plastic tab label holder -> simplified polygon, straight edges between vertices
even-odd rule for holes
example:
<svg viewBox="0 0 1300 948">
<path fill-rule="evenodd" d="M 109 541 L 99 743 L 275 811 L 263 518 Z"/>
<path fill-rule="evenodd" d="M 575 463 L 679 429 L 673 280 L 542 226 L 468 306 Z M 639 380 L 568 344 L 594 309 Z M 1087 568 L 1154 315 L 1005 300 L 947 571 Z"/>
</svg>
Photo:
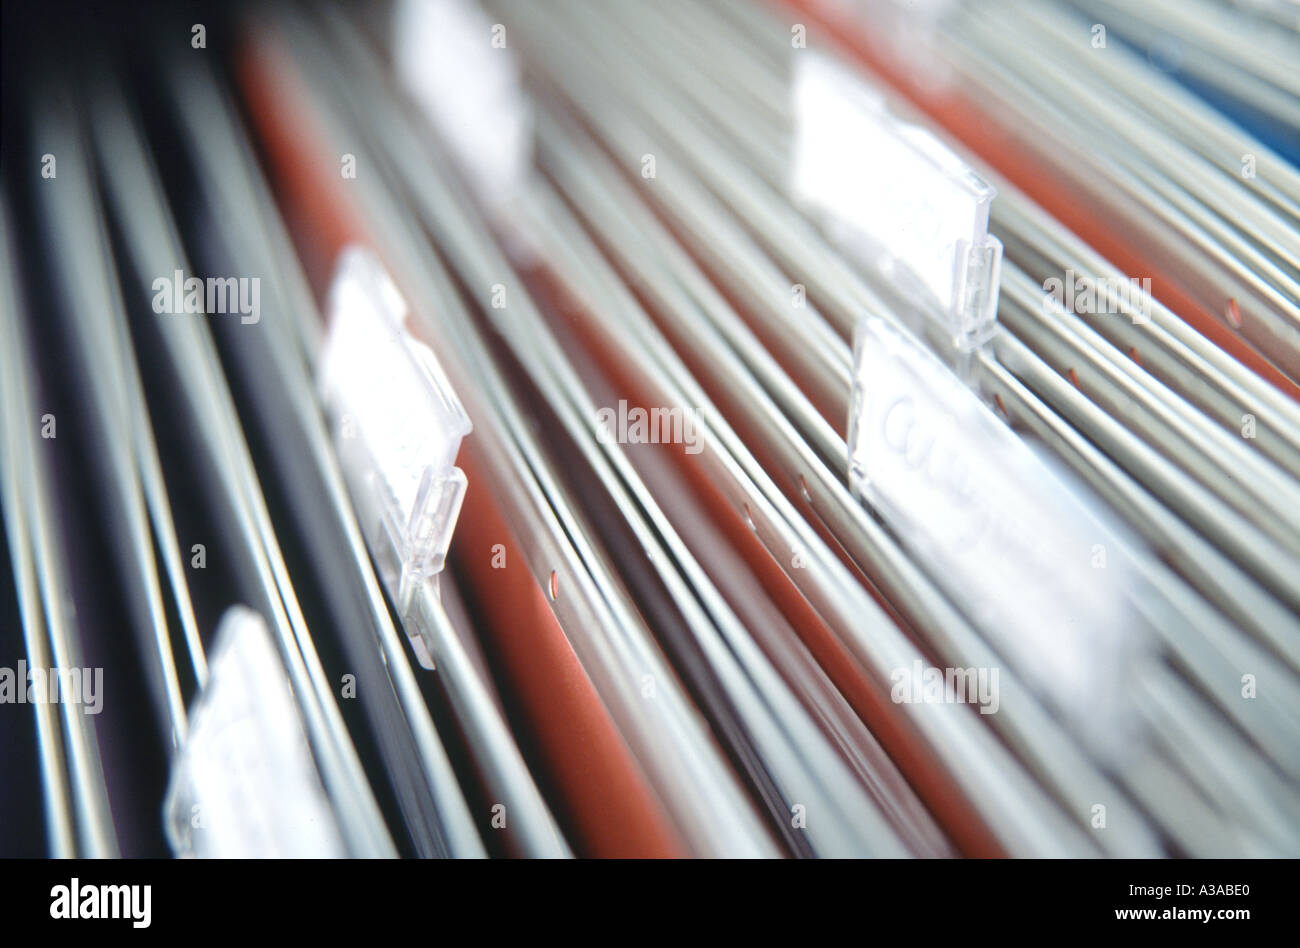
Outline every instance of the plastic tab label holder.
<svg viewBox="0 0 1300 948">
<path fill-rule="evenodd" d="M 445 141 L 482 202 L 493 209 L 517 193 L 528 176 L 532 161 L 533 117 L 523 90 L 521 70 L 502 23 L 492 23 L 477 3 L 466 0 L 402 0 L 395 7 L 392 30 L 396 77 Z"/>
<path fill-rule="evenodd" d="M 846 68 L 823 56 L 811 53 L 799 55 L 793 96 L 796 124 L 792 186 L 795 199 L 827 228 L 834 242 L 943 326 L 957 351 L 968 354 L 989 339 L 995 326 L 1002 245 L 987 230 L 990 206 L 996 191 L 930 132 L 891 115 L 882 96 Z"/>
<path fill-rule="evenodd" d="M 441 572 L 467 484 L 463 471 L 453 466 L 461 443 L 473 427 L 432 351 L 405 331 L 406 303 L 378 260 L 367 250 L 348 248 L 342 253 L 329 298 L 329 328 L 319 368 L 319 385 L 334 434 L 335 445 L 366 541 L 384 582 L 403 616 L 408 614 L 415 589 Z M 432 667 L 425 644 L 412 638 L 422 665 Z"/>
<path fill-rule="evenodd" d="M 903 544 L 1019 674 L 1088 728 L 1120 727 L 1120 720 L 1100 720 L 1099 709 L 1123 709 L 1126 675 L 1145 638 L 1133 602 L 1135 576 L 1116 537 L 1045 463 L 933 354 L 907 332 L 876 316 L 861 322 L 855 340 L 855 374 L 849 436 L 851 488 L 879 514 Z"/>
<path fill-rule="evenodd" d="M 286 672 L 262 616 L 239 605 L 224 613 L 210 658 L 208 682 L 191 710 L 189 734 L 173 767 L 164 809 L 164 822 L 170 845 L 177 856 L 200 858 L 337 858 L 349 855 L 330 802 L 321 782 Z"/>
</svg>

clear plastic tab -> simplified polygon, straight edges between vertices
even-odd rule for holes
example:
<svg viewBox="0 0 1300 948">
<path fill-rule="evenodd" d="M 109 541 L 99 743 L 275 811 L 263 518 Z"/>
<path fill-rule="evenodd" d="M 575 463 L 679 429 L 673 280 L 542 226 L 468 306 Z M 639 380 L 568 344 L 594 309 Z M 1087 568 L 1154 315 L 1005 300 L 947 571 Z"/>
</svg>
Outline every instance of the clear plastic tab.
<svg viewBox="0 0 1300 948">
<path fill-rule="evenodd" d="M 1134 605 L 1135 581 L 1124 547 L 1076 494 L 970 390 L 910 334 L 878 317 L 863 320 L 855 337 L 855 377 L 849 435 L 851 485 L 995 647 L 1028 680 L 1087 729 L 1116 725 L 1114 713 L 1125 706 L 1124 680 L 1144 637 Z"/>
<path fill-rule="evenodd" d="M 335 445 L 367 543 L 391 594 L 402 612 L 407 612 L 414 588 L 441 572 L 466 488 L 465 476 L 454 464 L 462 440 L 473 427 L 430 348 L 415 340 L 403 327 L 408 307 L 394 284 L 372 253 L 351 247 L 342 253 L 329 297 L 329 328 L 319 368 L 319 385 L 334 433 Z M 415 643 L 423 663 L 428 658 L 421 643 Z"/>
<path fill-rule="evenodd" d="M 493 23 L 474 0 L 401 0 L 394 9 L 392 32 L 396 77 L 433 125 L 486 206 L 495 207 L 516 194 L 527 177 L 532 161 L 533 122 L 531 109 L 523 92 L 522 72 L 502 23 Z"/>
<path fill-rule="evenodd" d="M 797 122 L 792 187 L 797 200 L 825 224 L 833 240 L 931 318 L 941 321 L 958 352 L 972 352 L 990 337 L 995 326 L 1002 244 L 987 232 L 990 206 L 997 191 L 930 132 L 890 114 L 881 95 L 844 67 L 826 57 L 810 53 L 799 56 L 793 97 Z"/>
<path fill-rule="evenodd" d="M 336 858 L 348 855 L 333 809 L 323 788 L 285 669 L 261 615 L 239 605 L 228 610 L 219 625 L 209 663 L 210 677 L 191 710 L 189 734 L 174 764 L 164 807 L 164 822 L 170 845 L 177 856 L 203 858 Z"/>
</svg>

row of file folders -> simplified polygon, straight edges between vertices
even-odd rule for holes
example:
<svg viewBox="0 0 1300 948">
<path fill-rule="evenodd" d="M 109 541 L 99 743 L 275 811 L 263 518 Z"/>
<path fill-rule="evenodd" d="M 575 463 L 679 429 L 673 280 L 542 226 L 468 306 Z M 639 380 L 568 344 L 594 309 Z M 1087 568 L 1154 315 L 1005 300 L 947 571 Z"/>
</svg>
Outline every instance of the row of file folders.
<svg viewBox="0 0 1300 948">
<path fill-rule="evenodd" d="M 838 856 L 1300 856 L 1300 11 L 1286 0 L 1027 0 L 1023 2 L 406 0 L 383 4 L 5 5 L 0 294 L 0 493 L 6 554 L 0 602 L 0 853 L 37 856 Z"/>
</svg>

